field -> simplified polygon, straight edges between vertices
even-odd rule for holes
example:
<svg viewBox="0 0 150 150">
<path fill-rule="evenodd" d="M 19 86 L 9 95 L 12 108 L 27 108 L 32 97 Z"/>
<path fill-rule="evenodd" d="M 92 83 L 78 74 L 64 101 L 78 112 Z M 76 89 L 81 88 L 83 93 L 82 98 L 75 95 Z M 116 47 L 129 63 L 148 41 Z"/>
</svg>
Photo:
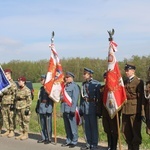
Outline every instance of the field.
<svg viewBox="0 0 150 150">
<path fill-rule="evenodd" d="M 33 100 L 31 109 L 32 113 L 30 123 L 30 131 L 32 132 L 39 133 L 40 131 L 40 127 L 39 127 L 37 114 L 35 112 L 35 108 L 37 100 L 38 91 L 41 85 L 39 83 L 35 83 L 33 84 L 34 90 L 34 100 Z M 62 116 L 60 110 L 60 103 L 57 103 L 55 104 L 56 108 L 55 106 L 56 114 L 56 135 L 59 136 L 64 137 L 66 136 L 65 132 L 64 127 Z M 150 138 L 146 133 L 145 125 L 143 122 L 142 129 L 142 137 L 143 139 L 141 147 L 142 150 L 150 150 Z M 98 121 L 99 127 L 99 136 L 100 142 L 107 142 L 106 139 L 106 135 L 103 129 L 102 123 L 100 118 Z M 79 137 L 81 140 L 85 138 L 82 137 L 84 137 L 83 130 L 82 126 L 78 126 L 78 131 Z M 120 133 L 121 140 L 121 144 L 126 145 L 126 144 L 121 134 Z M 53 124 L 53 130 L 54 128 L 54 122 Z M 53 119 L 54 121 L 54 118 Z"/>
</svg>

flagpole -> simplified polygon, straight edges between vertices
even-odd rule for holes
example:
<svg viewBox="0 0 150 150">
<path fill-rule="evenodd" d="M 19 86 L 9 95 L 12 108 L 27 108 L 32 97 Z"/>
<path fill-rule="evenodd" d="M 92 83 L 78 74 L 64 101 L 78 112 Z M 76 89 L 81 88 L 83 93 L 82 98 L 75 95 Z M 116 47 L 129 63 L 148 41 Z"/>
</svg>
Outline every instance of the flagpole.
<svg viewBox="0 0 150 150">
<path fill-rule="evenodd" d="M 56 134 L 57 136 L 56 127 L 56 103 L 54 101 L 53 111 L 54 125 L 54 139 L 56 145 L 57 143 L 57 138 Z M 54 40 L 54 35 L 55 35 L 53 30 L 51 40 L 51 44 L 53 44 Z"/>
<path fill-rule="evenodd" d="M 118 111 L 116 115 L 117 120 L 117 124 L 118 132 L 118 136 L 119 146 L 119 150 L 122 150 L 121 145 L 120 130 L 119 120 Z"/>
<path fill-rule="evenodd" d="M 53 105 L 54 111 L 53 110 L 54 123 L 54 140 L 56 145 L 57 143 L 56 130 L 56 103 L 54 101 L 54 107 Z"/>
</svg>

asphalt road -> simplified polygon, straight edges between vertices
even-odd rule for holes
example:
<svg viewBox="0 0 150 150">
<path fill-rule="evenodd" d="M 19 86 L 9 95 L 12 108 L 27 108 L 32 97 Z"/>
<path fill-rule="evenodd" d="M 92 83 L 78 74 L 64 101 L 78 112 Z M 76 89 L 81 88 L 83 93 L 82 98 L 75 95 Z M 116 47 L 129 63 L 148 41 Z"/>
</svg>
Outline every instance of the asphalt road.
<svg viewBox="0 0 150 150">
<path fill-rule="evenodd" d="M 28 139 L 23 141 L 19 140 L 16 140 L 15 137 L 10 138 L 6 137 L 0 137 L 0 150 L 71 150 L 69 149 L 76 150 L 80 150 L 80 146 L 81 147 L 85 145 L 85 142 L 83 141 L 79 141 L 76 147 L 72 148 L 66 147 L 61 147 L 61 144 L 66 142 L 64 138 L 57 137 L 57 143 L 54 142 L 54 139 L 52 139 L 52 143 L 49 144 L 37 143 L 37 140 L 40 139 L 40 135 L 39 134 L 29 133 L 29 137 Z M 108 149 L 104 146 L 101 145 L 105 145 L 101 143 L 98 148 L 100 149 L 98 150 L 105 150 Z M 16 135 L 18 134 L 16 133 L 15 133 Z"/>
</svg>

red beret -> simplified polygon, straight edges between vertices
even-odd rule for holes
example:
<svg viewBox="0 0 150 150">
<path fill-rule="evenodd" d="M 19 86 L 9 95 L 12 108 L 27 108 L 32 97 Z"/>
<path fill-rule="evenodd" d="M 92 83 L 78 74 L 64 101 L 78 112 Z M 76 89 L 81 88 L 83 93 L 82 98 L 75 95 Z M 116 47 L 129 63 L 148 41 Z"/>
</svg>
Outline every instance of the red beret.
<svg viewBox="0 0 150 150">
<path fill-rule="evenodd" d="M 4 72 L 6 73 L 7 72 L 11 73 L 13 72 L 9 69 L 5 69 Z"/>
<path fill-rule="evenodd" d="M 24 77 L 20 77 L 19 76 L 18 81 L 22 81 L 26 82 L 26 78 Z"/>
</svg>

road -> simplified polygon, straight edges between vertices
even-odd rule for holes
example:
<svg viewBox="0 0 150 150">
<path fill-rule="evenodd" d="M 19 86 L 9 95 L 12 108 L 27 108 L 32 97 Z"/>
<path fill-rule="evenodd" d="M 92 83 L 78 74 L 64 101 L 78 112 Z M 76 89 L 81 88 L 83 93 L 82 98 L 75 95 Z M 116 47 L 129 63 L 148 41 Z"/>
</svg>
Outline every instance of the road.
<svg viewBox="0 0 150 150">
<path fill-rule="evenodd" d="M 80 150 L 80 147 L 84 146 L 85 144 L 84 140 L 83 142 L 79 141 L 76 147 L 72 148 L 66 147 L 61 147 L 61 144 L 66 142 L 64 138 L 61 138 L 57 137 L 57 141 L 56 145 L 53 138 L 52 141 L 53 139 L 52 143 L 49 144 L 37 143 L 37 140 L 40 139 L 40 135 L 39 134 L 29 133 L 29 137 L 28 139 L 23 141 L 19 140 L 16 140 L 15 137 L 10 138 L 6 137 L 0 137 L 0 149 L 3 150 L 69 150 L 71 149 L 76 150 Z M 106 150 L 106 147 L 102 146 L 99 146 L 99 150 Z M 16 135 L 19 133 L 15 133 Z"/>
</svg>

